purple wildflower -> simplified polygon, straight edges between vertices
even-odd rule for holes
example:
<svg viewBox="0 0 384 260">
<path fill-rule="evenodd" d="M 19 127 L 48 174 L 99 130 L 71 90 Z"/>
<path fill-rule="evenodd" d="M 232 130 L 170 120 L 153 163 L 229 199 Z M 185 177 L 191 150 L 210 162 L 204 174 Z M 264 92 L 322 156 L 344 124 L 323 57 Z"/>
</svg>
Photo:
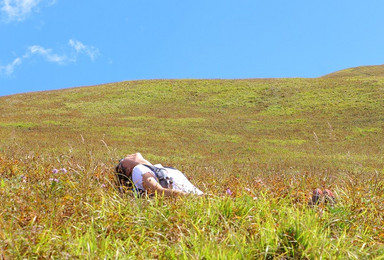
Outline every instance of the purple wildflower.
<svg viewBox="0 0 384 260">
<path fill-rule="evenodd" d="M 226 191 L 226 192 L 228 195 L 232 195 L 234 193 L 228 188 Z"/>
<path fill-rule="evenodd" d="M 51 178 L 49 179 L 51 182 L 55 182 L 58 183 L 59 181 L 59 179 L 55 178 Z"/>
<path fill-rule="evenodd" d="M 57 169 L 53 169 L 52 172 L 54 174 L 56 174 L 60 171 Z"/>
<path fill-rule="evenodd" d="M 67 173 L 67 170 L 64 168 L 63 168 L 60 170 L 64 173 Z"/>
</svg>

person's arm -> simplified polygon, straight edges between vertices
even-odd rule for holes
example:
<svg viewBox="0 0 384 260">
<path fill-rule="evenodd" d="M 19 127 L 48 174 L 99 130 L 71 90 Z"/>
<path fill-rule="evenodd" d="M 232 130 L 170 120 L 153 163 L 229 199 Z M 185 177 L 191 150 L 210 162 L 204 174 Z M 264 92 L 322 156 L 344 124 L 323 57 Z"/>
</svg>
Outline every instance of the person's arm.
<svg viewBox="0 0 384 260">
<path fill-rule="evenodd" d="M 156 192 L 161 195 L 168 196 L 187 195 L 187 193 L 181 191 L 165 188 L 162 187 L 156 180 L 150 172 L 146 172 L 142 177 L 143 181 L 143 186 L 148 193 Z"/>
</svg>

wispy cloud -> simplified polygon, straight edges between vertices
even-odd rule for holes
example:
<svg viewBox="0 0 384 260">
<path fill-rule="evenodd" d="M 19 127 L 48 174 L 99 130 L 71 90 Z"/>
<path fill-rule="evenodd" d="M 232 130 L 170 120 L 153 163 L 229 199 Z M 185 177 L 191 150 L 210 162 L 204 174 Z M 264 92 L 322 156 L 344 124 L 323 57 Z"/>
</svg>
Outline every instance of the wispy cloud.
<svg viewBox="0 0 384 260">
<path fill-rule="evenodd" d="M 3 74 L 9 76 L 13 74 L 15 67 L 21 64 L 22 63 L 22 59 L 20 58 L 16 58 L 14 61 L 4 66 L 0 66 L 0 75 Z"/>
<path fill-rule="evenodd" d="M 36 56 L 42 57 L 48 62 L 54 63 L 62 65 L 70 63 L 75 63 L 80 55 L 85 55 L 89 57 L 93 62 L 99 54 L 99 49 L 93 46 L 88 46 L 77 40 L 70 39 L 68 44 L 71 50 L 69 54 L 59 54 L 55 53 L 52 49 L 47 48 L 37 45 L 29 46 L 26 51 L 25 54 L 20 57 L 18 57 L 12 62 L 6 65 L 2 66 L 0 64 L 0 75 L 4 75 L 9 76 L 13 74 L 16 67 L 22 64 L 23 60 L 30 59 Z"/>
<path fill-rule="evenodd" d="M 60 55 L 53 53 L 51 49 L 47 49 L 43 47 L 36 45 L 35 45 L 28 47 L 26 54 L 22 57 L 25 58 L 29 58 L 33 55 L 39 55 L 43 57 L 49 62 L 57 63 L 60 64 L 64 64 L 68 62 L 73 61 L 65 55 Z"/>
<path fill-rule="evenodd" d="M 38 6 L 44 4 L 48 6 L 48 5 L 52 5 L 56 3 L 56 0 L 0 0 L 1 8 L 1 12 L 6 16 L 5 21 L 9 22 L 14 21 L 22 21 L 26 19 L 31 13 L 38 10 Z"/>
<path fill-rule="evenodd" d="M 95 59 L 99 54 L 99 50 L 96 48 L 92 46 L 87 46 L 82 43 L 81 42 L 76 40 L 70 39 L 69 41 L 69 45 L 74 48 L 77 54 L 79 54 L 83 53 L 88 56 L 89 56 L 92 61 L 96 60 Z"/>
</svg>

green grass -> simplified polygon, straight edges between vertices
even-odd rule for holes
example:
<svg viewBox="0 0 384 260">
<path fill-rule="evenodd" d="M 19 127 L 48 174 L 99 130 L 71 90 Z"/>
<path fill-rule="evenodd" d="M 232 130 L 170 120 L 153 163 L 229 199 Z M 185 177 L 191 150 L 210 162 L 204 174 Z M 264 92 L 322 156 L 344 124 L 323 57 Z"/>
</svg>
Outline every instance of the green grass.
<svg viewBox="0 0 384 260">
<path fill-rule="evenodd" d="M 325 75 L 324 77 L 330 78 L 349 77 L 383 77 L 384 75 L 384 65 L 378 65 L 374 66 L 363 66 L 346 69 Z"/>
<path fill-rule="evenodd" d="M 381 259 L 384 254 L 384 141 L 382 137 L 384 126 L 384 80 L 379 77 L 353 77 L 308 79 L 196 80 L 164 80 L 124 82 L 98 86 L 9 96 L 0 98 L 0 213 L 0 257 L 8 259 L 32 258 L 127 259 L 275 259 L 305 258 L 310 259 Z M 127 194 L 119 194 L 114 185 L 113 167 L 122 156 L 139 151 L 152 162 L 176 167 L 185 172 L 189 179 L 208 195 L 202 197 L 137 199 Z M 332 189 L 337 197 L 336 205 L 307 206 L 312 192 L 315 187 Z M 52 174 L 53 168 L 66 168 L 69 173 Z M 228 188 L 233 192 L 231 196 L 225 193 Z"/>
</svg>

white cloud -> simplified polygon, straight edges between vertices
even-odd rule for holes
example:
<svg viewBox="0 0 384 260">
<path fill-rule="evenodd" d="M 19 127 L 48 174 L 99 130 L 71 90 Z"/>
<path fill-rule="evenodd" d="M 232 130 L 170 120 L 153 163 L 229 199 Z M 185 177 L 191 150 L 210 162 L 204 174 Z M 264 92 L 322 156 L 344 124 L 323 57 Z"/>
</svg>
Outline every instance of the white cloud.
<svg viewBox="0 0 384 260">
<path fill-rule="evenodd" d="M 37 45 L 33 45 L 33 46 L 28 47 L 27 53 L 22 57 L 24 58 L 28 58 L 33 55 L 39 55 L 43 57 L 49 62 L 57 63 L 60 64 L 64 64 L 71 61 L 75 61 L 65 56 L 67 55 L 59 55 L 54 53 L 53 54 L 51 49 L 46 49 L 43 47 Z"/>
<path fill-rule="evenodd" d="M 9 76 L 13 74 L 15 67 L 21 64 L 22 63 L 22 59 L 20 58 L 16 58 L 14 61 L 4 66 L 0 66 L 0 75 L 3 74 Z"/>
<path fill-rule="evenodd" d="M 41 46 L 37 45 L 29 46 L 23 56 L 17 58 L 12 62 L 4 66 L 0 66 L 0 75 L 4 75 L 9 76 L 13 74 L 15 67 L 21 64 L 23 60 L 31 59 L 35 56 L 40 56 L 44 58 L 48 62 L 54 63 L 62 65 L 70 63 L 76 63 L 78 56 L 83 54 L 89 57 L 93 62 L 99 54 L 98 48 L 91 46 L 87 46 L 77 40 L 69 39 L 69 46 L 75 51 L 70 54 L 61 54 L 54 53 L 52 49 L 45 48 Z"/>
<path fill-rule="evenodd" d="M 0 0 L 1 8 L 1 12 L 6 16 L 5 20 L 9 22 L 12 21 L 22 21 L 26 19 L 33 11 L 37 11 L 38 9 L 38 5 L 40 5 L 44 3 L 49 6 L 50 6 L 56 3 L 56 1 L 54 0 L 4 0 Z"/>
<path fill-rule="evenodd" d="M 96 48 L 92 46 L 87 46 L 82 43 L 81 42 L 76 40 L 70 39 L 69 41 L 69 45 L 74 48 L 77 54 L 79 54 L 83 53 L 90 57 L 90 58 L 93 62 L 95 59 L 99 54 L 99 50 Z"/>
</svg>

